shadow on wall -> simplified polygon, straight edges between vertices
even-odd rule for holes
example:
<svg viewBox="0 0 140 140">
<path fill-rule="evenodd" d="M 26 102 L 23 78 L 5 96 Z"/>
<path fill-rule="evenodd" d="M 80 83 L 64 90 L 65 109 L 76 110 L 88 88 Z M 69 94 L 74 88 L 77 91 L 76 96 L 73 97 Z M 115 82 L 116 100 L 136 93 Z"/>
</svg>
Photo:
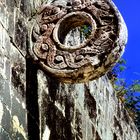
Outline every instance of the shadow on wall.
<svg viewBox="0 0 140 140">
<path fill-rule="evenodd" d="M 31 140 L 39 140 L 39 133 L 40 135 L 39 128 L 39 114 L 38 99 L 37 86 L 38 88 L 37 79 L 37 67 L 32 61 L 32 59 L 28 58 L 26 61 L 26 100 L 27 116 L 27 123 L 28 135 L 28 139 Z"/>
</svg>

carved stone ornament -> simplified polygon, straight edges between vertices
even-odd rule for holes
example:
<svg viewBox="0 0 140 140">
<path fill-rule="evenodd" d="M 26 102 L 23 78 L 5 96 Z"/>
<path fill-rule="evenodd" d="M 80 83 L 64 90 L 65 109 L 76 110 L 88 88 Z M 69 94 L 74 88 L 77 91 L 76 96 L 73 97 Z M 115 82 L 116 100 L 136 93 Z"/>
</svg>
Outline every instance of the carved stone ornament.
<svg viewBox="0 0 140 140">
<path fill-rule="evenodd" d="M 33 44 L 30 51 L 34 59 L 48 72 L 53 76 L 59 79 L 60 81 L 68 83 L 76 83 L 84 82 L 95 79 L 103 75 L 114 66 L 122 54 L 125 45 L 127 41 L 127 30 L 124 22 L 120 14 L 117 9 L 114 5 L 111 0 L 96 0 L 92 1 L 74 0 L 66 5 L 68 6 L 63 6 L 55 4 L 48 4 L 41 7 L 37 15 L 36 20 L 37 21 L 33 28 L 32 33 L 32 40 Z M 75 38 L 69 36 L 74 30 L 79 30 Z M 76 41 L 70 41 L 74 39 Z"/>
</svg>

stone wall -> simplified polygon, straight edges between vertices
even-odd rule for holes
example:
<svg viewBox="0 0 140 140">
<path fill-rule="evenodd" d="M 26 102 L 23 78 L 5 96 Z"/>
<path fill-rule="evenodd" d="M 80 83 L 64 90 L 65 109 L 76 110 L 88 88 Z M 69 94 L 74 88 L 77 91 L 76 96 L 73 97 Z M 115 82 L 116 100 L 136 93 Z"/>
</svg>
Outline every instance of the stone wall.
<svg viewBox="0 0 140 140">
<path fill-rule="evenodd" d="M 17 1 L 12 1 L 8 0 L 10 1 L 0 1 L 0 32 L 1 30 L 0 39 L 0 139 L 3 140 L 18 139 L 16 138 L 23 139 L 27 139 L 27 115 L 25 99 L 26 87 L 26 73 L 25 58 L 26 48 L 25 50 L 26 44 L 26 38 L 27 32 L 24 25 L 25 24 L 24 20 L 24 16 L 21 12 L 19 7 L 17 7 L 16 2 Z M 20 33 L 23 32 L 23 34 Z"/>
<path fill-rule="evenodd" d="M 106 76 L 102 77 L 95 81 L 90 82 L 85 84 L 61 84 L 55 85 L 56 81 L 49 82 L 47 78 L 43 79 L 44 75 L 40 70 L 38 77 L 38 82 L 43 84 L 39 84 L 40 101 L 41 115 L 42 136 L 48 136 L 52 140 L 54 137 L 59 140 L 63 139 L 70 140 L 76 139 L 77 140 L 131 140 L 131 139 L 135 140 L 139 139 L 137 130 L 132 120 L 129 116 L 122 103 L 118 101 L 115 94 L 111 84 Z"/>
<path fill-rule="evenodd" d="M 108 78 L 105 76 L 85 84 L 66 84 L 60 83 L 45 72 L 36 64 L 32 60 L 28 55 L 28 48 L 30 44 L 30 29 L 32 25 L 31 20 L 34 16 L 37 7 L 43 3 L 43 0 L 0 0 L 0 32 L 1 30 L 0 39 L 0 140 L 27 140 L 25 139 L 34 140 L 49 140 L 92 140 L 139 140 L 138 132 L 132 120 L 123 106 L 118 100 Z"/>
</svg>

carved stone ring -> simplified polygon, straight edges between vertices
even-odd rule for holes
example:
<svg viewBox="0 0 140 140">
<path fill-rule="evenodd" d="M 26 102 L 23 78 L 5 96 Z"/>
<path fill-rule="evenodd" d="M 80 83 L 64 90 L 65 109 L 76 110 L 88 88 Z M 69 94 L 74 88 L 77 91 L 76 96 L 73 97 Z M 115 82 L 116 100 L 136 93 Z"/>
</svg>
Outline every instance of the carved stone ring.
<svg viewBox="0 0 140 140">
<path fill-rule="evenodd" d="M 127 31 L 126 26 L 120 14 L 114 5 L 110 0 L 94 0 L 94 2 L 90 2 L 78 1 L 79 3 L 75 0 L 70 5 L 65 7 L 58 5 L 48 5 L 42 6 L 40 11 L 38 13 L 36 20 L 37 21 L 33 28 L 32 33 L 32 40 L 33 44 L 30 50 L 30 52 L 34 59 L 50 74 L 55 77 L 62 82 L 71 83 L 77 83 L 84 82 L 98 78 L 103 75 L 114 66 L 122 54 L 125 45 L 127 41 Z"/>
<path fill-rule="evenodd" d="M 63 18 L 59 20 L 54 29 L 53 35 L 54 41 L 58 43 L 58 47 L 59 47 L 64 50 L 76 50 L 81 48 L 85 46 L 86 46 L 86 45 L 90 40 L 94 34 L 96 30 L 96 23 L 95 21 L 90 14 L 86 13 L 81 11 L 82 12 L 76 11 L 78 12 L 72 12 L 63 17 Z M 88 38 L 81 44 L 72 46 L 73 47 L 66 47 L 67 44 L 63 44 L 61 38 L 65 38 L 66 34 L 67 33 L 71 30 L 77 27 L 80 27 L 85 25 L 89 25 L 91 27 L 91 31 L 89 32 L 91 32 Z"/>
</svg>

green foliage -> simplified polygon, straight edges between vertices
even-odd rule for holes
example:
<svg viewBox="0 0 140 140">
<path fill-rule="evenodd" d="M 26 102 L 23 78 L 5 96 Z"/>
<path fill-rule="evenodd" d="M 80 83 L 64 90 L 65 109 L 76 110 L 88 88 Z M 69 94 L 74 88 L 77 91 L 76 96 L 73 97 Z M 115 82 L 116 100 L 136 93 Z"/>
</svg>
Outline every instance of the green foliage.
<svg viewBox="0 0 140 140">
<path fill-rule="evenodd" d="M 120 59 L 113 70 L 113 73 L 116 73 L 117 75 L 124 71 L 126 68 L 125 64 L 126 66 L 126 61 L 124 59 Z"/>
<path fill-rule="evenodd" d="M 125 72 L 126 67 L 125 64 L 126 66 L 126 61 L 123 59 L 121 59 L 116 65 L 112 71 L 108 73 L 108 75 L 113 84 L 117 94 L 118 98 L 123 99 L 124 105 L 125 107 L 128 111 L 131 117 L 133 118 L 136 125 L 139 131 L 140 131 L 140 94 L 139 96 L 140 90 L 140 80 L 133 80 L 131 84 L 128 84 L 126 80 L 122 78 L 118 78 L 121 76 L 119 76 L 124 70 Z"/>
<path fill-rule="evenodd" d="M 126 60 L 122 59 L 120 59 L 118 63 L 118 64 L 122 64 L 122 65 L 126 64 Z"/>
<path fill-rule="evenodd" d="M 124 71 L 126 67 L 122 66 L 119 67 L 120 72 Z"/>
<path fill-rule="evenodd" d="M 90 25 L 83 25 L 81 28 L 80 32 L 85 36 L 86 39 L 91 33 L 92 28 L 91 27 Z"/>
<path fill-rule="evenodd" d="M 133 87 L 132 87 L 135 92 L 140 92 L 140 84 L 135 83 L 137 84 L 133 85 Z"/>
</svg>

